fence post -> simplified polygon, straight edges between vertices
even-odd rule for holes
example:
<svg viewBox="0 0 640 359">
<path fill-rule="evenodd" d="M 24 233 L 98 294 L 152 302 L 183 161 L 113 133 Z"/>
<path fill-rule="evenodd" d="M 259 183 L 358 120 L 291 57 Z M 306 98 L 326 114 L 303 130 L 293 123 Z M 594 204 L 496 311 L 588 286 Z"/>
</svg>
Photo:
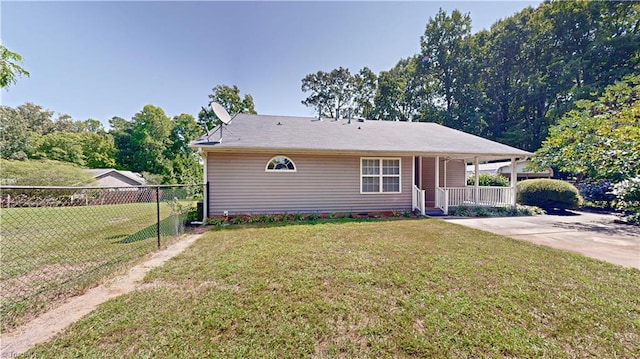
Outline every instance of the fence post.
<svg viewBox="0 0 640 359">
<path fill-rule="evenodd" d="M 156 186 L 156 199 L 157 219 L 157 245 L 158 251 L 161 247 L 161 241 L 160 220 L 160 186 Z"/>
</svg>

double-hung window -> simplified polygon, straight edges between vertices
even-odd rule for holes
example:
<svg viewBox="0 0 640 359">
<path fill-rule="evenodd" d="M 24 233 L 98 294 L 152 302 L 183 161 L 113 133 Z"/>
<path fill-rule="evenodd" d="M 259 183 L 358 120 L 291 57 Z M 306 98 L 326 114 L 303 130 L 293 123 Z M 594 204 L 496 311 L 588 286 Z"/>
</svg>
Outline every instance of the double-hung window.
<svg viewBox="0 0 640 359">
<path fill-rule="evenodd" d="M 401 193 L 401 162 L 400 158 L 361 158 L 361 193 Z"/>
</svg>

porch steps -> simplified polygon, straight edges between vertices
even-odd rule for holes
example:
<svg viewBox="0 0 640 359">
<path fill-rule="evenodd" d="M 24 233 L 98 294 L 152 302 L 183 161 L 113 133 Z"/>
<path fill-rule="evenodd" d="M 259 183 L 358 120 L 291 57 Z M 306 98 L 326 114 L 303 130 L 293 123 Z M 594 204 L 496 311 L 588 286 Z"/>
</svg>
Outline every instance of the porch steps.
<svg viewBox="0 0 640 359">
<path fill-rule="evenodd" d="M 427 207 L 426 209 L 425 207 L 425 215 L 431 217 L 433 217 L 446 216 L 442 210 L 438 208 L 431 207 Z"/>
</svg>

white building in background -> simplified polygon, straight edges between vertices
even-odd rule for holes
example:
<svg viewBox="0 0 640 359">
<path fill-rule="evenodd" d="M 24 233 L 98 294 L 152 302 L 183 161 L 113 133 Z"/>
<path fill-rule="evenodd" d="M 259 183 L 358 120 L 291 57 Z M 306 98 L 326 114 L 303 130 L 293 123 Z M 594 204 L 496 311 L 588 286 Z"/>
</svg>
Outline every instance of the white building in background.
<svg viewBox="0 0 640 359">
<path fill-rule="evenodd" d="M 516 165 L 517 171 L 517 180 L 540 178 L 553 178 L 554 173 L 552 168 L 548 168 L 542 171 L 536 171 L 529 169 L 532 161 L 526 160 L 518 161 Z M 511 164 L 508 160 L 502 162 L 498 162 L 479 164 L 479 173 L 482 174 L 501 175 L 509 179 L 511 175 Z M 472 164 L 466 166 L 466 173 L 468 178 L 474 175 L 474 165 Z"/>
<path fill-rule="evenodd" d="M 114 187 L 137 186 L 141 186 L 146 185 L 146 181 L 140 174 L 129 171 L 118 170 L 110 168 L 104 168 L 100 169 L 87 169 L 86 171 L 94 177 L 97 182 L 97 186 L 104 187 Z"/>
</svg>

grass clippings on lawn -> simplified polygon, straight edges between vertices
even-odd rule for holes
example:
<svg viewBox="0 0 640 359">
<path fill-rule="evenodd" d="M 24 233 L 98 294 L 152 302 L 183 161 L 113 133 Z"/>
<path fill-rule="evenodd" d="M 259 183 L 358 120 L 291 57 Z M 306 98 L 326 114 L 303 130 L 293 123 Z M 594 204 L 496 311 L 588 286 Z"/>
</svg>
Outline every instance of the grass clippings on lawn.
<svg viewBox="0 0 640 359">
<path fill-rule="evenodd" d="M 106 303 L 51 342 L 34 348 L 28 355 L 47 357 L 272 357 L 554 357 L 640 357 L 640 272 L 575 255 L 435 220 L 404 220 L 354 223 L 279 226 L 210 231 L 184 253 L 147 275 L 145 288 Z"/>
</svg>

